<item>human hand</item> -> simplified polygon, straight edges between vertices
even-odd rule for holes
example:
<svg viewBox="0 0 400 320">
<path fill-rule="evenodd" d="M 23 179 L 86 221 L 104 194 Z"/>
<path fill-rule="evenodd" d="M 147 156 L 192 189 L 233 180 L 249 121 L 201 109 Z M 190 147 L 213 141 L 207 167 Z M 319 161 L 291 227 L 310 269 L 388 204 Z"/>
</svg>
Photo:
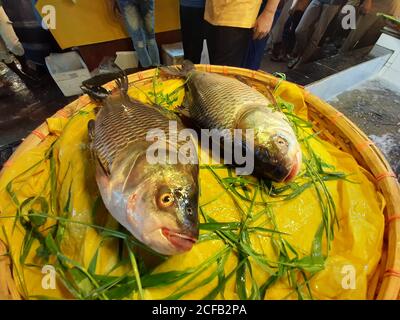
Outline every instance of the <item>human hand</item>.
<svg viewBox="0 0 400 320">
<path fill-rule="evenodd" d="M 11 48 L 8 49 L 15 55 L 18 56 L 23 56 L 25 53 L 24 49 L 21 43 L 19 42 L 18 42 Z"/>
<path fill-rule="evenodd" d="M 254 27 L 253 38 L 254 40 L 258 39 L 258 40 L 262 39 L 267 36 L 270 31 L 271 30 L 274 18 L 274 14 L 272 12 L 268 11 L 264 11 L 257 19 Z"/>
</svg>

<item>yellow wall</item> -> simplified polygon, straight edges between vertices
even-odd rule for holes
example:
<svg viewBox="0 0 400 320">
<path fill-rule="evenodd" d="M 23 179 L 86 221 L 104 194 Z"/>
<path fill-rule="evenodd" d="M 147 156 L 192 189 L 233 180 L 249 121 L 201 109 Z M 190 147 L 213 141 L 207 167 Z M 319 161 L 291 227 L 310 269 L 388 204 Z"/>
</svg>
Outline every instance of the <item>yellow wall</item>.
<svg viewBox="0 0 400 320">
<path fill-rule="evenodd" d="M 56 28 L 51 31 L 61 48 L 66 48 L 114 40 L 128 37 L 121 23 L 109 9 L 108 0 L 77 0 L 75 5 L 72 0 L 39 0 L 36 7 L 40 13 L 44 5 L 53 5 L 56 10 Z M 180 28 L 179 19 L 179 0 L 156 0 L 155 16 L 156 22 L 155 28 L 157 32 L 176 30 Z"/>
</svg>

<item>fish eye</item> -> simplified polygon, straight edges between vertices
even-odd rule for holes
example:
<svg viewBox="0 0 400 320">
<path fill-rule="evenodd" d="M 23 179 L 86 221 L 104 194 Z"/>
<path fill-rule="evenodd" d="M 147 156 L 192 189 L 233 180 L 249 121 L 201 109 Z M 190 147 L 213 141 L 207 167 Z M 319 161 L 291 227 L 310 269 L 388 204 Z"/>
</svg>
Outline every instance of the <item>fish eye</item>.
<svg viewBox="0 0 400 320">
<path fill-rule="evenodd" d="M 282 151 L 287 150 L 289 146 L 289 144 L 288 140 L 284 137 L 278 134 L 272 138 L 274 144 Z"/>
<path fill-rule="evenodd" d="M 282 146 L 288 145 L 288 142 L 283 138 L 278 136 L 276 140 L 277 143 Z"/>
<path fill-rule="evenodd" d="M 162 207 L 167 208 L 174 204 L 174 198 L 172 193 L 164 193 L 160 195 L 158 201 L 159 199 L 158 204 Z"/>
</svg>

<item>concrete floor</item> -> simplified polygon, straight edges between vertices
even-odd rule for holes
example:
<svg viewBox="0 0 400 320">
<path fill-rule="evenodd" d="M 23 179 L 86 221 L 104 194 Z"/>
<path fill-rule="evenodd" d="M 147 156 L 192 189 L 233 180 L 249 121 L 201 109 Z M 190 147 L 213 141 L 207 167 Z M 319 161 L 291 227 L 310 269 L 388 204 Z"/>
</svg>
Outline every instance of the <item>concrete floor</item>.
<svg viewBox="0 0 400 320">
<path fill-rule="evenodd" d="M 8 80 L 12 85 L 13 95 L 0 98 L 0 168 L 9 156 L 22 139 L 49 117 L 71 101 L 76 97 L 65 98 L 49 75 L 45 75 L 37 85 L 33 88 L 28 88 L 15 73 L 11 71 L 4 65 L 0 63 L 0 74 L 2 78 Z"/>
<path fill-rule="evenodd" d="M 400 87 L 383 79 L 377 77 L 369 80 L 345 92 L 332 99 L 329 103 L 345 114 L 365 132 L 377 145 L 383 152 L 400 180 Z"/>
</svg>

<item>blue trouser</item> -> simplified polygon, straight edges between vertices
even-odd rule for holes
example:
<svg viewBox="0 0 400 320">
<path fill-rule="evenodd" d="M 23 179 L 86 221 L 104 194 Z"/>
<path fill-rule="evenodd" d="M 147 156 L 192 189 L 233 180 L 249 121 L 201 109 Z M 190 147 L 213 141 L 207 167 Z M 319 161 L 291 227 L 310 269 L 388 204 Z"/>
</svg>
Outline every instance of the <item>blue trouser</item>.
<svg viewBox="0 0 400 320">
<path fill-rule="evenodd" d="M 268 39 L 268 35 L 262 39 L 254 40 L 250 38 L 246 56 L 243 62 L 242 67 L 254 70 L 260 69 L 261 63 L 264 56 L 264 51 L 266 47 Z M 259 14 L 261 14 L 265 7 L 268 1 L 263 0 L 262 4 L 260 8 Z M 280 10 L 277 10 L 274 19 L 274 23 L 275 23 L 280 14 Z"/>
<path fill-rule="evenodd" d="M 160 61 L 158 48 L 155 37 L 154 24 L 154 0 L 118 0 L 118 4 L 125 21 L 125 24 L 129 34 L 132 39 L 134 47 L 138 55 L 139 60 L 142 67 L 156 66 L 160 65 Z"/>
</svg>

